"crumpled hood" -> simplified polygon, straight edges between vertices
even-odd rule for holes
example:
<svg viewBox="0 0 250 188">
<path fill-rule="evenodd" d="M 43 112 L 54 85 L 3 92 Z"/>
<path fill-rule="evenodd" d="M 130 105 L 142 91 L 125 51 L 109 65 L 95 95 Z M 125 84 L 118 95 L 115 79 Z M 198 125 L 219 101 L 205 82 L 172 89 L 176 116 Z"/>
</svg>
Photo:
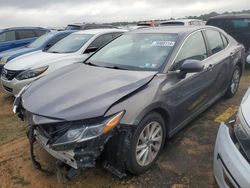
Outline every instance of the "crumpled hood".
<svg viewBox="0 0 250 188">
<path fill-rule="evenodd" d="M 29 53 L 18 57 L 8 62 L 5 66 L 6 69 L 11 70 L 25 70 L 31 68 L 36 68 L 49 65 L 50 63 L 59 62 L 63 60 L 67 57 L 74 57 L 74 53 L 72 56 L 72 53 L 62 54 L 49 53 L 41 51 L 34 51 L 36 52 Z"/>
<path fill-rule="evenodd" d="M 68 120 L 68 121 L 85 119 L 95 117 L 103 116 L 112 104 L 127 95 L 146 84 L 152 79 L 157 72 L 141 71 L 133 71 L 121 70 L 90 66 L 82 63 L 79 63 L 67 66 L 34 82 L 22 95 L 22 106 L 28 111 L 38 115 Z"/>
<path fill-rule="evenodd" d="M 249 88 L 242 102 L 241 107 L 242 112 L 245 119 L 249 126 L 250 126 L 250 88 Z"/>
</svg>

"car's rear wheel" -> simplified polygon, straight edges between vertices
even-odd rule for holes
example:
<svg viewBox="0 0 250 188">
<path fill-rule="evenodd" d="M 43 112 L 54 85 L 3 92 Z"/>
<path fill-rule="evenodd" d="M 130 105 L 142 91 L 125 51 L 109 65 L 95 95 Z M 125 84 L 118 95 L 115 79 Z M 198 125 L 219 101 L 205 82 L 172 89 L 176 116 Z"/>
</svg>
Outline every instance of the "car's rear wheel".
<svg viewBox="0 0 250 188">
<path fill-rule="evenodd" d="M 156 160 L 164 144 L 165 138 L 165 126 L 164 119 L 157 113 L 153 112 L 145 117 L 140 123 L 134 133 L 131 141 L 131 145 L 126 166 L 129 171 L 134 174 L 140 174 L 144 172 L 150 168 Z"/>
<path fill-rule="evenodd" d="M 236 65 L 232 76 L 230 82 L 230 83 L 225 94 L 225 95 L 226 98 L 230 98 L 234 96 L 236 93 L 239 87 L 241 76 L 241 68 L 237 65 Z"/>
</svg>

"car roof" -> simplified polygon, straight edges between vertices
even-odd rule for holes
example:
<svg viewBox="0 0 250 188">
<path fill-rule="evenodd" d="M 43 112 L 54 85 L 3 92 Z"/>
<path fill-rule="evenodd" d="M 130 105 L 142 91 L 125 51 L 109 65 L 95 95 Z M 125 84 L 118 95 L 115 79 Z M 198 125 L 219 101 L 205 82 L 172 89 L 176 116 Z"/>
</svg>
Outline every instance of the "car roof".
<svg viewBox="0 0 250 188">
<path fill-rule="evenodd" d="M 11 28 L 6 28 L 2 29 L 2 31 L 11 30 L 18 30 L 29 29 L 33 29 L 44 30 L 48 30 L 48 29 L 40 27 L 9 27 Z"/>
<path fill-rule="evenodd" d="M 93 35 L 97 34 L 100 34 L 112 32 L 125 32 L 128 30 L 120 29 L 116 29 L 109 28 L 105 29 L 95 29 L 83 30 L 75 32 L 75 34 L 95 34 Z"/>
<path fill-rule="evenodd" d="M 159 24 L 165 23 L 174 22 L 184 22 L 187 23 L 185 22 L 196 21 L 203 21 L 199 19 L 174 19 L 176 20 L 171 20 L 163 21 Z"/>
<path fill-rule="evenodd" d="M 250 19 L 250 14 L 225 14 L 223 15 L 219 15 L 211 18 L 208 20 L 215 19 L 227 19 L 240 18 L 244 19 L 245 18 Z"/>
<path fill-rule="evenodd" d="M 51 31 L 49 32 L 55 35 L 60 34 L 64 34 L 65 32 L 65 34 L 69 33 L 73 33 L 77 31 L 75 30 L 65 30 L 61 31 Z"/>
<path fill-rule="evenodd" d="M 68 26 L 111 26 L 113 25 L 107 24 L 103 24 L 89 23 L 76 23 L 72 24 L 68 24 Z"/>
<path fill-rule="evenodd" d="M 216 27 L 208 26 L 172 26 L 170 27 L 160 27 L 148 28 L 137 30 L 130 31 L 129 33 L 153 33 L 151 34 L 156 33 L 173 33 L 177 34 L 190 33 L 197 30 L 209 28 L 214 28 Z"/>
</svg>

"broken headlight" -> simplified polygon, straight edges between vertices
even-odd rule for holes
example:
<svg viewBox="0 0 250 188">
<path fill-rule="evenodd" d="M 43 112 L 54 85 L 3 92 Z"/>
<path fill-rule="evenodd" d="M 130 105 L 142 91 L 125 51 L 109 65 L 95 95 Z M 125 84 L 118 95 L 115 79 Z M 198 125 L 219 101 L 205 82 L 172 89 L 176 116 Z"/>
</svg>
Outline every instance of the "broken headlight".
<svg viewBox="0 0 250 188">
<path fill-rule="evenodd" d="M 63 145 L 67 144 L 78 143 L 92 139 L 109 132 L 111 130 L 119 123 L 124 114 L 124 112 L 123 111 L 114 115 L 103 122 L 99 124 L 93 125 L 84 125 L 84 121 L 83 123 L 80 122 L 73 126 L 68 129 L 70 130 L 67 131 L 55 141 L 52 145 L 54 147 Z"/>
</svg>

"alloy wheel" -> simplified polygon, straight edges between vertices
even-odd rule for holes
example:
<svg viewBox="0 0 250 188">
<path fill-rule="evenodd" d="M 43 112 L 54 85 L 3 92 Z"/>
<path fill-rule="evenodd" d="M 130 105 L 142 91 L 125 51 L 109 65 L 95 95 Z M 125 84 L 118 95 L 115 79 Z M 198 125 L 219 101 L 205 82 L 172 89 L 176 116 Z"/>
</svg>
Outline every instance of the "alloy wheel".
<svg viewBox="0 0 250 188">
<path fill-rule="evenodd" d="M 136 157 L 137 163 L 141 166 L 146 166 L 153 162 L 160 150 L 162 144 L 163 138 L 163 130 L 161 126 L 158 122 L 154 121 L 146 125 L 140 135 L 137 142 L 136 149 Z"/>
<path fill-rule="evenodd" d="M 236 93 L 237 90 L 240 82 L 240 70 L 238 69 L 237 68 L 234 72 L 231 83 L 231 91 L 233 94 Z"/>
</svg>

